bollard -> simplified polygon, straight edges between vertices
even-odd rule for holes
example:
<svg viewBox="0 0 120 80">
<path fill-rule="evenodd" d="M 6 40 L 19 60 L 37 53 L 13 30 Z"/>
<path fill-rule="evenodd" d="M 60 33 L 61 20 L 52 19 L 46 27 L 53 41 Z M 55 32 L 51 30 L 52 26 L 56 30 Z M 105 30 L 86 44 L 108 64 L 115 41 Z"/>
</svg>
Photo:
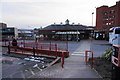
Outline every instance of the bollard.
<svg viewBox="0 0 120 80">
<path fill-rule="evenodd" d="M 62 68 L 64 68 L 64 52 L 62 52 Z"/>
</svg>

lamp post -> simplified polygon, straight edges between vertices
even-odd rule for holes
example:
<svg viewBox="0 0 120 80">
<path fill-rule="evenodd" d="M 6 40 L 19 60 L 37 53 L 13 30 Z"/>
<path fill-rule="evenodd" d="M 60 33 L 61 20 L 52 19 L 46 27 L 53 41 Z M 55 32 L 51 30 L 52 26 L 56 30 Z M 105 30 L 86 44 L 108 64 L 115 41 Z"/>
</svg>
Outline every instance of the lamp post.
<svg viewBox="0 0 120 80">
<path fill-rule="evenodd" d="M 93 18 L 94 12 L 92 12 L 92 28 L 93 26 Z"/>
<path fill-rule="evenodd" d="M 92 12 L 92 28 L 93 26 L 93 18 L 94 12 Z M 94 33 L 94 31 L 91 31 L 91 39 Z"/>
</svg>

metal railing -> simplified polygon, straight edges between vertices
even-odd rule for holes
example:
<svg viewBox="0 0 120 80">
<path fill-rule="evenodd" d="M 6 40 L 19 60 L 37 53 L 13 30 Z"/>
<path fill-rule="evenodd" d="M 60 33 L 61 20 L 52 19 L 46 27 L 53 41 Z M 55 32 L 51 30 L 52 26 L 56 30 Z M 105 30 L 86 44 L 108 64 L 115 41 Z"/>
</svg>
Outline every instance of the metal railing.
<svg viewBox="0 0 120 80">
<path fill-rule="evenodd" d="M 68 51 L 68 42 L 58 41 L 47 41 L 35 42 L 31 42 L 19 41 L 18 43 L 17 41 L 17 46 L 20 47 L 29 48 L 33 48 L 34 47 L 36 49 L 51 50 L 60 51 Z M 8 45 L 12 46 L 12 41 L 3 41 L 1 45 L 0 43 L 1 46 L 8 46 Z"/>
</svg>

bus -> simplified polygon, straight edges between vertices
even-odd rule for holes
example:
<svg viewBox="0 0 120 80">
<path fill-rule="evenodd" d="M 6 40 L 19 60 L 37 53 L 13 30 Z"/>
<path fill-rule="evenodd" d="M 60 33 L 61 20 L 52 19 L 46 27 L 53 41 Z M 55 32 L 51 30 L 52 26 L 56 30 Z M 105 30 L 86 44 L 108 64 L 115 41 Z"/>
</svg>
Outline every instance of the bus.
<svg viewBox="0 0 120 80">
<path fill-rule="evenodd" d="M 110 28 L 109 33 L 109 43 L 113 45 L 120 45 L 120 27 L 112 27 L 114 28 Z"/>
</svg>

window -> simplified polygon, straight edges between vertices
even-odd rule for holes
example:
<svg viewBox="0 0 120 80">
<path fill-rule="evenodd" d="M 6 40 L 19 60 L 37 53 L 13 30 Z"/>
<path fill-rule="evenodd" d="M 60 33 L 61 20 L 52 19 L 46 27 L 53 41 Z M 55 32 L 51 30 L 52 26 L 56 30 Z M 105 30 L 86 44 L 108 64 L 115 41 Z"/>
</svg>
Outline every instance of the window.
<svg viewBox="0 0 120 80">
<path fill-rule="evenodd" d="M 113 21 L 111 21 L 111 25 L 114 25 L 116 23 Z"/>
<path fill-rule="evenodd" d="M 115 47 L 113 49 L 113 56 L 118 57 L 119 48 Z"/>
<path fill-rule="evenodd" d="M 109 25 L 109 23 L 107 22 L 103 22 L 103 25 Z"/>
<path fill-rule="evenodd" d="M 110 26 L 112 23 L 109 23 Z"/>
<path fill-rule="evenodd" d="M 109 25 L 109 23 L 106 23 L 106 25 Z"/>
<path fill-rule="evenodd" d="M 110 20 L 115 18 L 115 16 L 109 16 L 109 18 Z"/>
<path fill-rule="evenodd" d="M 116 28 L 115 30 L 115 34 L 120 34 L 120 28 Z"/>
<path fill-rule="evenodd" d="M 102 19 L 104 20 L 108 20 L 108 17 L 107 16 Z"/>
<path fill-rule="evenodd" d="M 115 13 L 115 10 L 110 10 L 110 13 L 113 14 Z"/>
<path fill-rule="evenodd" d="M 108 13 L 107 12 L 103 12 L 103 15 L 107 15 Z"/>
<path fill-rule="evenodd" d="M 103 22 L 103 25 L 106 25 L 106 22 Z"/>
</svg>

